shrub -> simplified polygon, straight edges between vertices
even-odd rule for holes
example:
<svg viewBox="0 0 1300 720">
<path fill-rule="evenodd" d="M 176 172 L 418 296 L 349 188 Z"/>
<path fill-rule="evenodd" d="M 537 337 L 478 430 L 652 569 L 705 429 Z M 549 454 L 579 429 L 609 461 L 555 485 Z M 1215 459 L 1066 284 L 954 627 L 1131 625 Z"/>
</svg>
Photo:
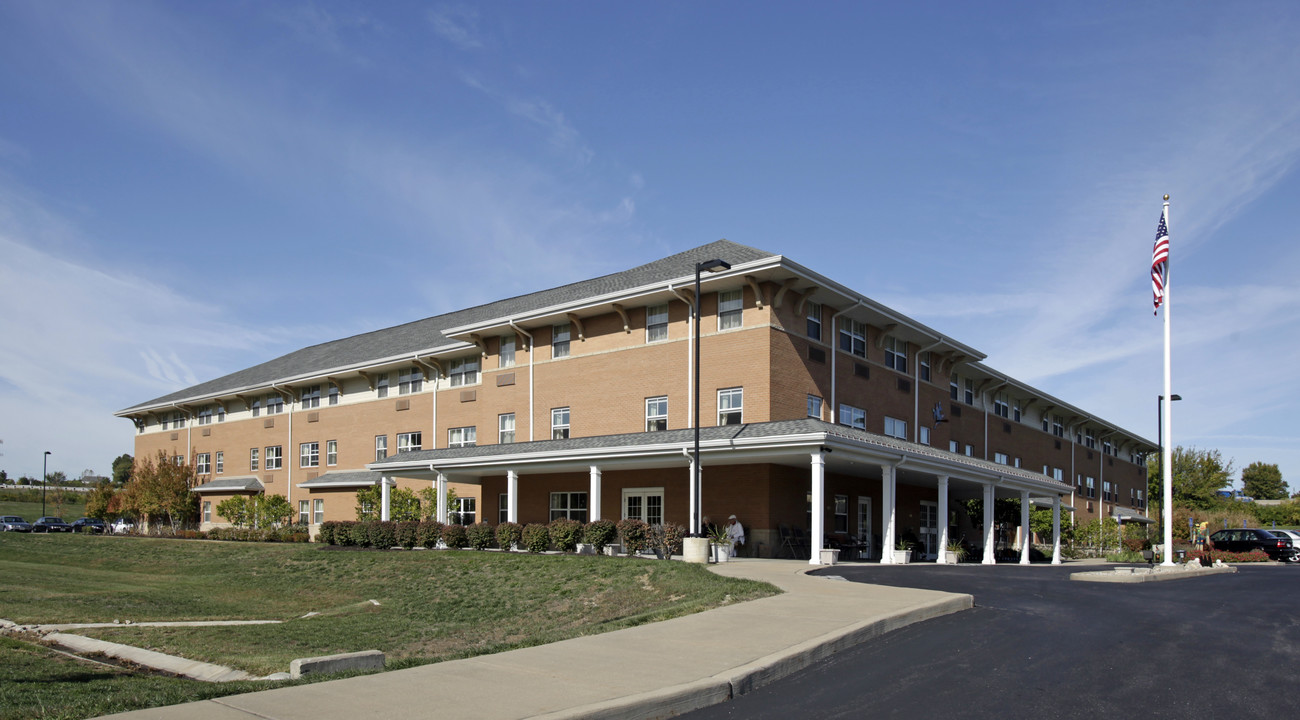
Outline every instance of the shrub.
<svg viewBox="0 0 1300 720">
<path fill-rule="evenodd" d="M 522 542 L 525 549 L 530 552 L 535 553 L 540 553 L 549 549 L 550 541 L 549 531 L 546 525 L 531 523 L 523 527 L 522 532 Z"/>
<path fill-rule="evenodd" d="M 354 546 L 359 544 L 356 539 L 354 531 L 358 523 L 355 521 L 339 521 L 335 523 L 334 536 L 335 544 L 341 546 Z"/>
<path fill-rule="evenodd" d="M 442 537 L 443 525 L 435 520 L 424 520 L 419 522 L 416 532 L 416 540 L 418 545 L 430 549 L 436 548 Z"/>
<path fill-rule="evenodd" d="M 522 539 L 522 529 L 519 524 L 511 522 L 501 522 L 496 529 L 496 537 L 497 545 L 503 550 L 510 550 L 519 545 Z"/>
<path fill-rule="evenodd" d="M 645 522 L 638 519 L 627 518 L 619 521 L 616 526 L 624 546 L 629 554 L 636 554 L 646 549 L 649 527 Z"/>
<path fill-rule="evenodd" d="M 1151 543 L 1149 539 L 1145 538 L 1138 538 L 1126 537 L 1122 542 L 1125 550 L 1134 553 L 1140 553 L 1141 551 L 1151 549 Z"/>
<path fill-rule="evenodd" d="M 401 521 L 396 523 L 396 540 L 395 544 L 407 549 L 413 548 L 418 542 L 418 531 L 419 521 Z"/>
<path fill-rule="evenodd" d="M 581 536 L 582 524 L 577 521 L 567 518 L 556 518 L 547 528 L 550 541 L 560 552 L 573 552 Z"/>
<path fill-rule="evenodd" d="M 332 545 L 336 543 L 334 539 L 336 523 L 335 521 L 328 521 L 320 524 L 317 537 L 317 542 L 323 544 Z"/>
<path fill-rule="evenodd" d="M 465 526 L 457 524 L 449 524 L 443 525 L 442 538 L 448 548 L 460 549 L 467 546 L 468 540 Z"/>
<path fill-rule="evenodd" d="M 1243 553 L 1239 552 L 1194 550 L 1187 554 L 1187 559 L 1199 561 L 1204 565 L 1210 564 L 1211 560 L 1220 560 L 1226 563 L 1262 562 L 1270 561 L 1269 556 L 1261 550 L 1254 550 Z"/>
<path fill-rule="evenodd" d="M 597 553 L 602 552 L 603 548 L 614 540 L 617 536 L 617 527 L 613 521 L 606 519 L 600 519 L 587 524 L 583 529 L 583 538 L 585 543 L 594 545 Z"/>
<path fill-rule="evenodd" d="M 371 534 L 370 540 L 371 546 L 383 549 L 389 549 L 397 545 L 397 532 L 396 523 L 392 521 L 372 521 L 370 530 Z"/>
<path fill-rule="evenodd" d="M 466 533 L 469 547 L 478 550 L 483 550 L 492 546 L 495 538 L 494 528 L 486 522 L 478 522 L 466 528 Z"/>
<path fill-rule="evenodd" d="M 1126 549 L 1120 552 L 1107 554 L 1105 559 L 1110 562 L 1123 563 L 1144 563 L 1146 560 L 1140 551 Z"/>
<path fill-rule="evenodd" d="M 649 527 L 646 542 L 650 549 L 654 550 L 663 557 L 667 558 L 673 554 L 681 552 L 682 539 L 685 535 L 685 528 L 679 525 L 671 524 L 663 524 Z"/>
<path fill-rule="evenodd" d="M 355 523 L 352 527 L 352 537 L 354 545 L 362 547 L 372 547 L 372 528 L 377 521 L 361 521 Z"/>
</svg>

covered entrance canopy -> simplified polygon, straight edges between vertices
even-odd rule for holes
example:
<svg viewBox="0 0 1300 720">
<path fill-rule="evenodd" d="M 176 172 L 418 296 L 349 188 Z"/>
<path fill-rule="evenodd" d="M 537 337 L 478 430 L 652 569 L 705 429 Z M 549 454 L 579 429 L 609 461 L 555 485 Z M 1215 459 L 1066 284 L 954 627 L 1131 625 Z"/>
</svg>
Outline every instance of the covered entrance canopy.
<svg viewBox="0 0 1300 720">
<path fill-rule="evenodd" d="M 947 519 L 949 499 L 984 499 L 984 563 L 993 564 L 993 499 L 1000 497 L 1022 500 L 1022 524 L 1027 531 L 1029 505 L 1035 497 L 1054 506 L 1054 562 L 1059 562 L 1059 499 L 1072 488 L 1047 476 L 811 418 L 797 420 L 701 428 L 702 495 L 721 490 L 716 483 L 710 488 L 708 469 L 751 465 L 769 465 L 806 470 L 813 508 L 825 507 L 825 479 L 828 472 L 880 481 L 882 500 L 879 514 L 883 547 L 892 548 L 897 537 L 896 502 L 899 485 L 936 489 L 939 518 Z M 489 477 L 506 476 L 506 520 L 517 523 L 520 476 L 581 472 L 589 475 L 589 520 L 600 519 L 602 472 L 622 469 L 691 468 L 694 430 L 676 430 L 405 452 L 366 467 L 384 477 L 384 518 L 387 511 L 387 493 L 392 477 L 427 478 L 438 486 L 439 518 L 445 517 L 445 486 L 451 477 L 457 482 L 475 483 Z M 819 563 L 825 533 L 823 512 L 812 512 L 810 563 Z M 947 544 L 947 521 L 940 522 L 939 548 Z M 701 499 L 691 495 L 689 503 L 692 518 Z M 1023 544 L 1021 562 L 1028 564 L 1028 544 Z M 890 553 L 882 553 L 882 563 L 893 562 Z"/>
</svg>

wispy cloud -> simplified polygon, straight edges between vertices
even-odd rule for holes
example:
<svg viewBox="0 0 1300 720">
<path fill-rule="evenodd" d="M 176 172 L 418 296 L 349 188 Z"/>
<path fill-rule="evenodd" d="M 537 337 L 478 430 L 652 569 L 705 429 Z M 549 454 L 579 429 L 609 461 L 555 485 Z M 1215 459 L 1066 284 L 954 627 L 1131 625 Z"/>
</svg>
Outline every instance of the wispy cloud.
<svg viewBox="0 0 1300 720">
<path fill-rule="evenodd" d="M 435 32 L 440 36 L 462 50 L 476 50 L 484 47 L 484 40 L 479 28 L 479 16 L 477 10 L 463 5 L 442 5 L 428 11 L 427 17 Z"/>
<path fill-rule="evenodd" d="M 593 158 L 594 152 L 584 144 L 580 134 L 569 122 L 563 113 L 547 101 L 539 99 L 528 99 L 511 95 L 490 86 L 477 77 L 468 74 L 461 76 L 466 85 L 482 93 L 498 103 L 514 116 L 521 118 L 542 129 L 546 134 L 552 147 L 568 155 L 580 164 L 585 164 Z"/>
</svg>

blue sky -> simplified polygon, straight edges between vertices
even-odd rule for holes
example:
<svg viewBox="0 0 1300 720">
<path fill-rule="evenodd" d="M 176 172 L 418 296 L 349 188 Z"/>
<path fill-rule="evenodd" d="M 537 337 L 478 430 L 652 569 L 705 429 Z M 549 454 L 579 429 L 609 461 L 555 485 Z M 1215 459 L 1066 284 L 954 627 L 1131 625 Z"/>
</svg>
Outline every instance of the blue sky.
<svg viewBox="0 0 1300 720">
<path fill-rule="evenodd" d="M 112 457 L 132 450 L 132 426 L 111 412 L 314 343 L 623 269 L 721 238 L 787 255 L 986 352 L 991 366 L 1154 440 L 1156 395 L 1161 392 L 1161 321 L 1152 316 L 1147 270 L 1163 193 L 1171 194 L 1172 279 L 1176 443 L 1218 449 L 1241 468 L 1253 461 L 1277 463 L 1292 486 L 1300 486 L 1300 425 L 1285 387 L 1300 358 L 1300 251 L 1294 241 L 1300 214 L 1300 6 L 1292 2 L 1004 3 L 587 3 L 103 2 L 0 0 L 0 440 L 0 469 L 36 476 L 46 449 L 54 470 L 108 472 Z"/>
</svg>

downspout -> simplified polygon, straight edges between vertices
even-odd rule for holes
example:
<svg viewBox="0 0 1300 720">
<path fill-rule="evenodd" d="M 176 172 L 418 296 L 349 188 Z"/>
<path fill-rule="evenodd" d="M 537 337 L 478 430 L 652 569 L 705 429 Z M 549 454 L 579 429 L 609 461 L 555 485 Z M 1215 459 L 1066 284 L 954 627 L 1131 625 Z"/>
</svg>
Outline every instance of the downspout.
<svg viewBox="0 0 1300 720">
<path fill-rule="evenodd" d="M 941 346 L 944 342 L 941 337 L 938 341 L 918 351 L 915 364 L 914 411 L 914 442 L 920 443 L 919 396 L 920 382 L 921 354 L 929 352 L 935 348 Z M 933 376 L 934 369 L 932 366 L 931 372 Z"/>
<path fill-rule="evenodd" d="M 688 300 L 681 294 L 680 290 L 669 283 L 668 290 L 681 300 L 688 305 L 688 328 L 687 337 L 688 341 L 687 358 L 687 396 L 688 400 L 687 417 L 687 428 L 694 428 L 694 400 L 696 392 L 694 386 L 694 329 L 692 325 L 694 321 L 694 304 L 698 299 Z"/>
<path fill-rule="evenodd" d="M 534 340 L 533 335 L 520 327 L 512 319 L 507 321 L 511 328 L 517 332 L 524 335 L 528 338 L 529 366 L 529 442 L 533 441 L 534 433 L 534 353 Z"/>
<path fill-rule="evenodd" d="M 288 422 L 288 434 L 286 452 L 285 454 L 290 454 L 290 461 L 286 473 L 287 477 L 286 481 L 287 501 L 291 507 L 293 506 L 292 487 L 293 487 L 292 476 L 292 466 L 291 462 L 293 427 L 294 401 L 292 393 L 290 393 L 289 401 Z M 273 382 L 271 385 L 274 391 L 279 391 L 277 384 Z M 282 463 L 284 460 L 282 453 Z"/>
</svg>

